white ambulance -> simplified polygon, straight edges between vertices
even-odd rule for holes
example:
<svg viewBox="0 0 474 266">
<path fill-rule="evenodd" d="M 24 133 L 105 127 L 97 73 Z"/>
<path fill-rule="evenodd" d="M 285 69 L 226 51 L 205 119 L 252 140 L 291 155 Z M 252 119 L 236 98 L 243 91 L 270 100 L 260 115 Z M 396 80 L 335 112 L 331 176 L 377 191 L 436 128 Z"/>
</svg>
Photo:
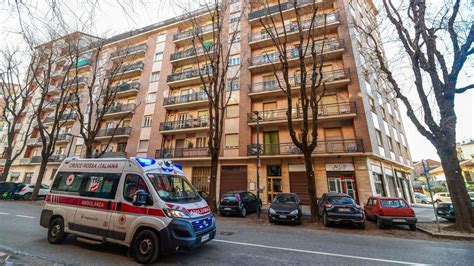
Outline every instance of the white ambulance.
<svg viewBox="0 0 474 266">
<path fill-rule="evenodd" d="M 59 167 L 49 193 L 46 197 L 40 220 L 41 226 L 48 228 L 48 241 L 53 244 L 60 244 L 69 233 L 76 235 L 78 240 L 93 244 L 109 242 L 127 246 L 133 257 L 140 263 L 153 263 L 160 255 L 193 248 L 214 238 L 216 230 L 214 218 L 206 201 L 202 199 L 184 175 L 179 165 L 166 160 L 157 160 L 145 158 L 82 159 L 68 158 Z"/>
</svg>

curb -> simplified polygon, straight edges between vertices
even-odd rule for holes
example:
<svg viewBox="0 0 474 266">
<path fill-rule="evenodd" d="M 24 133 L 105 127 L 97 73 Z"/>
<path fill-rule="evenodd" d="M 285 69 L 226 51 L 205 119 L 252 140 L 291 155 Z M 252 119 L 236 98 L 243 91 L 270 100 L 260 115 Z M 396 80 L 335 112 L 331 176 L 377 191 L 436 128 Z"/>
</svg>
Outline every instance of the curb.
<svg viewBox="0 0 474 266">
<path fill-rule="evenodd" d="M 429 235 L 433 237 L 438 237 L 450 239 L 465 240 L 474 240 L 474 236 L 464 235 L 458 235 L 443 233 L 439 233 L 433 232 L 429 230 L 419 227 L 417 227 L 418 230 Z"/>
</svg>

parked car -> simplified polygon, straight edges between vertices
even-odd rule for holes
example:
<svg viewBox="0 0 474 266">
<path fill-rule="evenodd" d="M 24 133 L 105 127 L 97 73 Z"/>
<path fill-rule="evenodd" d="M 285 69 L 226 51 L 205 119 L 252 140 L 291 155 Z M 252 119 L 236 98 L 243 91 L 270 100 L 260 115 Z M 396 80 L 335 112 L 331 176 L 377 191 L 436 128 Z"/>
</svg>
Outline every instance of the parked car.
<svg viewBox="0 0 474 266">
<path fill-rule="evenodd" d="M 230 214 L 236 214 L 242 217 L 244 217 L 249 213 L 257 211 L 257 208 L 261 208 L 261 201 L 257 202 L 257 198 L 253 193 L 244 191 L 235 191 L 231 192 L 228 192 L 224 194 L 220 200 L 219 211 L 220 215 L 224 216 Z"/>
<path fill-rule="evenodd" d="M 1 182 L 0 183 L 0 199 L 6 199 L 11 198 L 11 197 L 15 192 L 19 190 L 19 186 L 23 185 L 21 183 L 11 182 L 7 182 L 3 181 Z"/>
<path fill-rule="evenodd" d="M 208 205 L 209 205 L 209 193 L 205 191 L 197 191 L 200 196 L 205 200 Z"/>
<path fill-rule="evenodd" d="M 447 202 L 451 202 L 450 194 L 446 192 L 442 192 L 438 193 L 437 192 L 434 196 L 433 194 L 433 199 L 436 203 Z"/>
<path fill-rule="evenodd" d="M 428 196 L 424 194 L 417 192 L 415 194 L 415 199 L 416 203 L 429 204 L 433 203 L 432 202 L 431 198 Z"/>
<path fill-rule="evenodd" d="M 469 196 L 471 199 L 472 200 L 474 200 L 474 192 L 468 192 Z"/>
<path fill-rule="evenodd" d="M 26 185 L 22 185 L 20 190 L 14 194 L 13 198 L 15 199 L 19 199 L 30 200 L 34 189 L 35 188 L 35 184 L 28 184 Z M 39 198 L 45 198 L 48 193 L 50 188 L 49 187 L 49 186 L 42 184 L 39 190 L 38 195 Z"/>
<path fill-rule="evenodd" d="M 451 202 L 448 202 L 444 203 L 439 203 L 436 209 L 438 216 L 446 219 L 450 221 L 455 221 L 455 211 L 452 203 Z M 471 198 L 471 205 L 473 209 L 474 207 L 474 198 Z"/>
<path fill-rule="evenodd" d="M 275 196 L 270 206 L 269 205 L 268 218 L 270 223 L 275 222 L 291 222 L 297 224 L 301 224 L 301 219 L 302 213 L 301 206 L 301 202 L 297 194 L 293 193 L 279 193 L 275 195 Z"/>
<path fill-rule="evenodd" d="M 407 225 L 409 226 L 410 230 L 414 231 L 416 228 L 417 219 L 414 211 L 408 204 L 405 200 L 401 198 L 389 197 L 370 197 L 364 207 L 365 214 L 367 219 L 376 221 L 378 227 L 382 229 L 386 226 L 391 226 L 396 224 Z"/>
<path fill-rule="evenodd" d="M 364 212 L 360 206 L 356 204 L 352 197 L 347 194 L 332 192 L 324 193 L 319 201 L 318 206 L 318 212 L 320 216 L 322 216 L 324 225 L 329 226 L 333 223 L 351 223 L 355 225 L 359 228 L 364 229 L 365 227 L 365 217 Z"/>
</svg>

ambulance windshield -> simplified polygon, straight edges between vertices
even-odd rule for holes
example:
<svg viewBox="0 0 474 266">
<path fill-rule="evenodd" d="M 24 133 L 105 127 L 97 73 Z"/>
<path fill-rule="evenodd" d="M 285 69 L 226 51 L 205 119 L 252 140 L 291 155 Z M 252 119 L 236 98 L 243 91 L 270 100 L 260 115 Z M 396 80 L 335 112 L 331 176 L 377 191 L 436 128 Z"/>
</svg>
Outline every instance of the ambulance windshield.
<svg viewBox="0 0 474 266">
<path fill-rule="evenodd" d="M 184 176 L 169 175 L 155 174 L 149 173 L 147 175 L 153 186 L 156 191 L 162 200 L 169 202 L 194 202 L 202 200 L 199 195 L 187 180 Z"/>
</svg>

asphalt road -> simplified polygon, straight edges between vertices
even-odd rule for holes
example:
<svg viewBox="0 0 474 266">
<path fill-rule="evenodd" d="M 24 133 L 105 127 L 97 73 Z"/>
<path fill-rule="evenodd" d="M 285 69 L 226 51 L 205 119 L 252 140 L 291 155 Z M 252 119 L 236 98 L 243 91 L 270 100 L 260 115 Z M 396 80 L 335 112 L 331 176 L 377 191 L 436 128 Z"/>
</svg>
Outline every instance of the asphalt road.
<svg viewBox="0 0 474 266">
<path fill-rule="evenodd" d="M 218 232 L 216 239 L 195 250 L 161 258 L 160 263 L 177 264 L 248 264 L 257 265 L 280 264 L 349 264 L 353 265 L 410 264 L 450 264 L 470 265 L 474 259 L 474 243 L 460 242 L 440 242 L 379 237 L 322 231 L 294 226 L 268 226 L 225 221 L 218 221 Z M 127 249 L 114 245 L 97 246 L 79 242 L 70 236 L 63 245 L 50 245 L 46 238 L 46 229 L 39 226 L 41 205 L 18 202 L 2 202 L 0 204 L 0 252 L 17 252 L 26 264 L 52 263 L 77 264 L 134 264 L 133 260 L 126 256 Z"/>
</svg>

